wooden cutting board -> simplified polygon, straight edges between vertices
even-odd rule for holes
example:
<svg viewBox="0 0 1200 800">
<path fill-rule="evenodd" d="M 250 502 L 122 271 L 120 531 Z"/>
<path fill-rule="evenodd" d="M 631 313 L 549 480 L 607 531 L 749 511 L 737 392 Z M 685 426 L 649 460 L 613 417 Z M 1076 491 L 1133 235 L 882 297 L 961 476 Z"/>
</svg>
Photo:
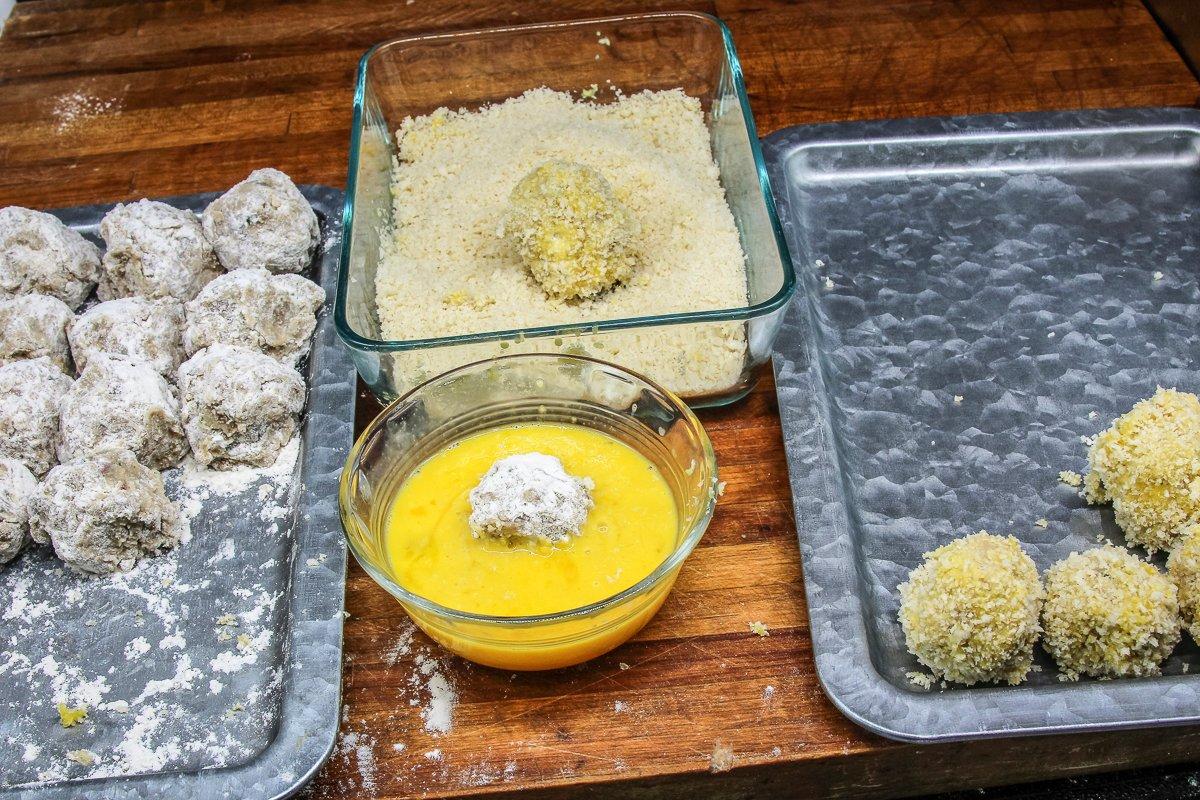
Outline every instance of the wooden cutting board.
<svg viewBox="0 0 1200 800">
<path fill-rule="evenodd" d="M 171 0 L 150 4 L 95 0 L 37 0 L 19 4 L 0 39 L 0 205 L 59 206 L 193 192 L 227 187 L 257 166 L 277 166 L 299 181 L 344 185 L 355 64 L 368 45 L 406 33 L 688 6 L 716 14 L 729 23 L 738 46 L 761 134 L 794 124 L 832 120 L 1086 107 L 1196 104 L 1200 88 L 1139 1 L 1131 0 L 807 0 L 790 5 L 772 0 L 644 3 L 576 1 L 553 3 L 332 0 L 275 4 L 259 0 Z M 728 487 L 712 525 L 659 616 L 631 643 L 588 665 L 555 673 L 520 675 L 475 667 L 447 655 L 412 629 L 396 603 L 355 566 L 348 575 L 343 727 L 335 754 L 305 793 L 312 798 L 453 797 L 487 793 L 553 798 L 611 794 L 644 797 L 886 797 L 1192 759 L 1200 755 L 1200 732 L 1190 729 L 917 747 L 886 742 L 851 725 L 824 697 L 814 675 L 800 568 L 773 387 L 768 376 L 751 396 L 731 409 L 703 413 Z M 361 427 L 379 408 L 365 397 L 358 410 Z M 750 621 L 765 622 L 770 636 L 753 636 Z"/>
</svg>

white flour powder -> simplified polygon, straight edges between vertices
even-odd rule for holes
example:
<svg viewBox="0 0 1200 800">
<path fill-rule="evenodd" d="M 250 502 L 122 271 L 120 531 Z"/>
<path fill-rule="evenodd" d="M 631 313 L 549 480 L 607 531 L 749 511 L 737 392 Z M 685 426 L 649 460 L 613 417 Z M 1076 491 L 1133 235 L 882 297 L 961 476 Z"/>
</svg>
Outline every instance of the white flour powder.
<svg viewBox="0 0 1200 800">
<path fill-rule="evenodd" d="M 190 460 L 165 475 L 169 492 L 190 524 L 192 537 L 170 552 L 144 560 L 128 572 L 88 578 L 69 572 L 43 548 L 34 548 L 0 572 L 0 595 L 8 598 L 0 618 L 0 682 L 7 686 L 0 703 L 0 759 L 13 766 L 0 781 L 0 787 L 69 779 L 123 776 L 173 769 L 216 768 L 240 763 L 272 731 L 283 672 L 271 667 L 278 608 L 284 595 L 265 584 L 287 560 L 287 539 L 296 491 L 293 478 L 301 446 L 295 436 L 272 467 L 221 472 L 202 468 Z M 66 737 L 61 736 L 55 706 L 86 707 L 89 715 Z M 241 541 L 227 534 L 234 521 L 244 524 L 248 516 L 262 529 L 255 541 Z M 375 768 L 365 752 L 360 762 L 365 776 Z M 215 708 L 213 696 L 227 698 L 227 709 Z M 86 749 L 95 759 L 67 757 Z M 233 625 L 217 625 L 217 617 L 233 617 Z"/>
</svg>

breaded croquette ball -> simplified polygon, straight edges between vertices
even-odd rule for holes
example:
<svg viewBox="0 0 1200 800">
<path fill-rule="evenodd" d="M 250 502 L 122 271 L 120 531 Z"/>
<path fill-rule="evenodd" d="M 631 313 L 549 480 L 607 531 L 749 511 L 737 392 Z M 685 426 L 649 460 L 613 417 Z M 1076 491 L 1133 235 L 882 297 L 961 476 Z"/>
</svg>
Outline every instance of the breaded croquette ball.
<svg viewBox="0 0 1200 800">
<path fill-rule="evenodd" d="M 1084 484 L 1084 496 L 1092 503 L 1112 502 L 1116 523 L 1123 529 L 1129 541 L 1145 546 L 1149 551 L 1170 550 L 1185 528 L 1200 523 L 1200 400 L 1193 394 L 1159 388 L 1151 398 L 1141 401 L 1097 436 L 1088 456 L 1090 470 Z"/>
<path fill-rule="evenodd" d="M 1039 614 L 1044 594 L 1035 564 L 1013 537 L 1001 537 L 983 531 L 957 540 L 926 554 L 924 561 L 899 588 L 901 603 L 899 615 L 909 651 L 940 678 L 968 685 L 984 682 L 1020 683 L 1030 670 L 1033 648 L 1039 634 Z"/>
<path fill-rule="evenodd" d="M 1043 644 L 1066 678 L 1073 680 L 1082 675 L 1097 677 L 1155 676 L 1181 638 L 1176 586 L 1150 564 L 1123 548 L 1108 545 L 1082 554 L 1075 552 L 1053 566 L 1046 574 L 1046 599 L 1042 614 Z"/>
<path fill-rule="evenodd" d="M 1200 526 L 1190 526 L 1185 531 L 1167 560 L 1167 568 L 1169 576 L 1177 588 L 1179 608 L 1184 626 L 1188 629 L 1195 641 L 1200 642 Z"/>
<path fill-rule="evenodd" d="M 548 161 L 524 176 L 513 189 L 502 225 L 502 232 L 513 244 L 519 257 L 548 296 L 560 300 L 581 299 L 595 296 L 632 277 L 637 264 L 636 242 L 641 229 L 635 217 L 615 196 L 609 182 L 595 170 L 576 162 Z"/>
</svg>

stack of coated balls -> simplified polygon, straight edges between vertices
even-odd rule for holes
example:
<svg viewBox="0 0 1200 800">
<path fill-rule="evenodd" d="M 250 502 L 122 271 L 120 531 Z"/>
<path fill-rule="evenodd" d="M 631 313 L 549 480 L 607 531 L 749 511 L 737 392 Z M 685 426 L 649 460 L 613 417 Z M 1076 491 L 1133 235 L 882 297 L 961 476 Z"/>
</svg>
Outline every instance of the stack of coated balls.
<svg viewBox="0 0 1200 800">
<path fill-rule="evenodd" d="M 1091 448 L 1083 495 L 1093 503 L 1112 502 L 1115 517 L 1131 544 L 1169 552 L 1165 574 L 1127 548 L 1107 544 L 1083 553 L 1072 553 L 1039 576 L 1036 565 L 1014 537 L 981 532 L 953 541 L 931 552 L 899 587 L 901 624 L 909 651 L 938 679 L 970 686 L 979 683 L 1019 684 L 1029 676 L 1038 640 L 1057 665 L 1061 680 L 1075 680 L 1083 676 L 1105 679 L 1156 675 L 1181 640 L 1183 627 L 1200 643 L 1200 402 L 1195 395 L 1161 388 L 1099 434 Z"/>
</svg>

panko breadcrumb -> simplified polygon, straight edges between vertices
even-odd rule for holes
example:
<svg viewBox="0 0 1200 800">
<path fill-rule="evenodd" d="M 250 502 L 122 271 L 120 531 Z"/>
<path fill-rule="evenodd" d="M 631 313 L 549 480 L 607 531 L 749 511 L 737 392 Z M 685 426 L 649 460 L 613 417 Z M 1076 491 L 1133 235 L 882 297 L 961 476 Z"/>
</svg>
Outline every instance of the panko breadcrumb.
<svg viewBox="0 0 1200 800">
<path fill-rule="evenodd" d="M 1196 641 L 1200 643 L 1200 526 L 1190 526 L 1184 533 L 1167 560 L 1167 572 L 1177 589 L 1179 607 L 1183 623 Z"/>
<path fill-rule="evenodd" d="M 1097 436 L 1088 453 L 1089 469 L 1084 486 L 1084 496 L 1092 503 L 1112 502 L 1116 522 L 1124 531 L 1128 540 L 1146 547 L 1149 551 L 1170 550 L 1186 527 L 1200 523 L 1200 400 L 1196 395 L 1159 387 L 1151 398 L 1141 401 Z"/>
<path fill-rule="evenodd" d="M 1059 472 L 1058 478 L 1060 482 L 1069 486 L 1077 488 L 1081 486 L 1083 482 L 1083 477 L 1078 473 L 1073 471 L 1065 470 Z"/>
<path fill-rule="evenodd" d="M 1002 537 L 983 531 L 957 540 L 925 554 L 925 559 L 899 587 L 901 602 L 899 616 L 909 651 L 938 678 L 970 686 L 982 682 L 1020 683 L 1030 670 L 1034 645 L 1040 632 L 1039 621 L 1043 592 L 1035 564 L 1012 536 Z"/>
<path fill-rule="evenodd" d="M 596 321 L 743 307 L 748 303 L 745 255 L 718 173 L 700 101 L 678 90 L 640 92 L 606 104 L 577 100 L 567 93 L 543 88 L 476 110 L 441 110 L 404 120 L 396 134 L 397 151 L 391 177 L 392 229 L 382 240 L 375 296 L 382 337 L 406 340 L 554 325 L 578 326 L 581 334 L 420 349 L 392 355 L 395 384 L 401 389 L 463 364 L 505 353 L 540 351 L 578 353 L 620 363 L 688 396 L 727 390 L 741 379 L 747 352 L 746 325 L 739 322 L 674 325 L 590 334 L 587 327 Z M 547 296 L 504 236 L 498 236 L 513 187 L 534 168 L 553 160 L 580 163 L 603 177 L 640 226 L 638 267 L 628 281 L 591 298 L 566 300 Z"/>
<path fill-rule="evenodd" d="M 510 195 L 508 210 L 502 221 L 503 233 L 512 241 L 519 256 L 548 296 L 564 300 L 593 297 L 632 277 L 637 264 L 637 238 L 641 231 L 635 217 L 614 195 L 608 181 L 596 171 L 579 163 L 555 160 L 539 165 L 519 181 Z"/>
<path fill-rule="evenodd" d="M 1083 553 L 1073 553 L 1053 566 L 1046 574 L 1046 598 L 1042 616 L 1045 649 L 1055 659 L 1065 680 L 1076 680 L 1081 674 L 1099 678 L 1160 675 L 1161 665 L 1181 639 L 1176 586 L 1152 566 L 1125 549 L 1109 545 Z"/>
</svg>

